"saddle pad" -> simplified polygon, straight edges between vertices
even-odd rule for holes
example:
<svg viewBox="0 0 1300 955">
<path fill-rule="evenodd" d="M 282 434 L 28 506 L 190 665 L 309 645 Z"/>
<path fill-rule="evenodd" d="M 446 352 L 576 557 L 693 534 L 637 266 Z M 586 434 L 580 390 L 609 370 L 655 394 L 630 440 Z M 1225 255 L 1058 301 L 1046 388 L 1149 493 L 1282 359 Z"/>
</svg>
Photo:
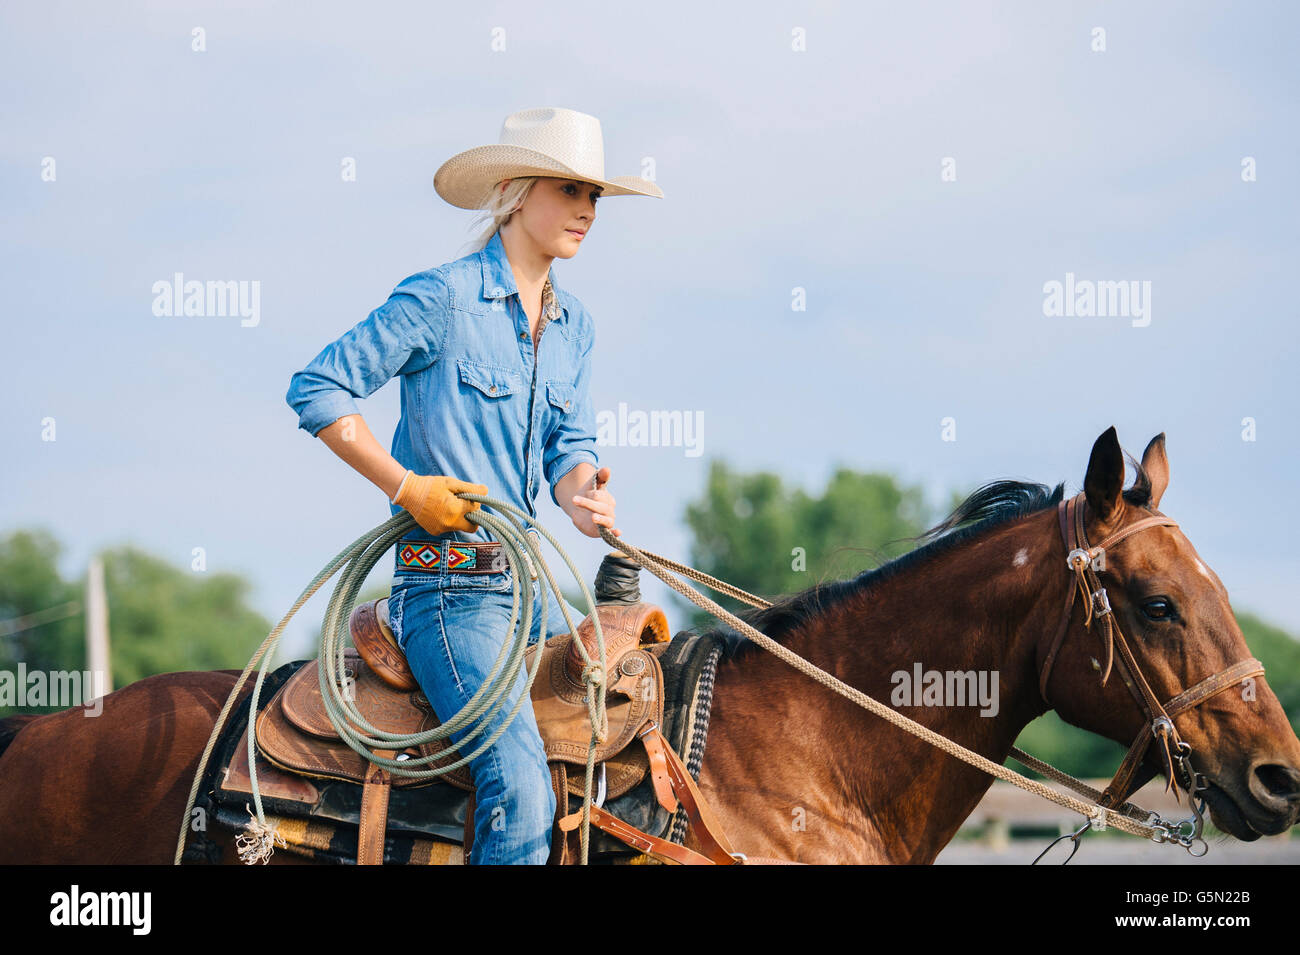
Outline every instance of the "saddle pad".
<svg viewBox="0 0 1300 955">
<path fill-rule="evenodd" d="M 277 850 L 290 852 L 321 863 L 356 864 L 357 852 L 357 828 L 316 817 L 298 818 L 265 813 L 267 823 L 274 826 L 285 840 L 285 846 L 276 845 Z M 390 833 L 385 838 L 383 864 L 391 865 L 464 865 L 463 849 L 457 843 Z M 247 814 L 241 822 L 238 812 L 221 804 L 216 810 L 216 822 L 237 829 L 247 821 Z"/>
</svg>

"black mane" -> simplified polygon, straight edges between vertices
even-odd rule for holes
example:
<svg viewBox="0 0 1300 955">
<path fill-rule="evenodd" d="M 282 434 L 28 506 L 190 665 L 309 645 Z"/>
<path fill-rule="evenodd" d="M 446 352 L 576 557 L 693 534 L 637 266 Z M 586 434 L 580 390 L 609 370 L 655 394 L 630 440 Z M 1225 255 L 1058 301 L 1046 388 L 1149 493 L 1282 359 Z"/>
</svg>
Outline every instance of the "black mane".
<svg viewBox="0 0 1300 955">
<path fill-rule="evenodd" d="M 852 579 L 823 583 L 773 602 L 771 607 L 734 611 L 739 618 L 781 644 L 810 619 L 892 577 L 913 569 L 940 554 L 945 553 L 996 527 L 1057 505 L 1064 495 L 1064 481 L 1051 490 L 1045 485 L 1023 481 L 1003 480 L 984 484 L 966 497 L 943 521 L 914 538 L 901 538 L 921 542 L 916 548 L 876 568 L 865 570 Z M 761 650 L 757 645 L 720 621 L 709 633 L 721 637 L 724 642 L 723 660 L 742 659 Z M 1149 477 L 1141 465 L 1130 457 L 1136 475 L 1133 486 L 1123 492 L 1124 499 L 1136 507 L 1149 504 L 1151 486 Z"/>
</svg>

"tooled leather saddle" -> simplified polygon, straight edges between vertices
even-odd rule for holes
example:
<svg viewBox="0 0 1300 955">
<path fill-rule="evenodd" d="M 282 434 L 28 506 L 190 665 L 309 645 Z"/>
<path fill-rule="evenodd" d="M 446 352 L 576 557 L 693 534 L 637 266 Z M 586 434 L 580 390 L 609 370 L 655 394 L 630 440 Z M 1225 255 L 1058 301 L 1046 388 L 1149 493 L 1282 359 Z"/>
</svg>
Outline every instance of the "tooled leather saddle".
<svg viewBox="0 0 1300 955">
<path fill-rule="evenodd" d="M 598 805 L 591 806 L 592 825 L 628 846 L 664 861 L 695 864 L 736 862 L 737 855 L 727 844 L 683 762 L 664 736 L 664 674 L 660 660 L 671 640 L 666 617 L 658 606 L 641 602 L 597 605 L 606 649 L 608 734 L 594 755 L 601 768 L 598 804 L 619 797 L 648 779 L 656 802 L 669 814 L 684 815 L 704 850 L 702 854 L 629 824 Z M 390 801 L 393 791 L 457 789 L 470 795 L 463 811 L 463 858 L 468 858 L 473 832 L 473 780 L 466 765 L 429 780 L 397 775 L 369 761 L 340 738 L 324 708 L 316 660 L 297 668 L 255 716 L 259 790 L 282 802 L 320 803 L 322 785 L 335 780 L 361 785 L 356 863 L 382 864 Z M 561 634 L 528 649 L 524 664 L 531 669 L 537 652 L 543 654 L 530 696 L 548 760 L 558 804 L 551 861 L 564 864 L 576 857 L 579 812 L 569 813 L 570 796 L 581 797 L 591 730 L 581 677 L 583 662 L 574 641 L 582 639 L 592 660 L 599 658 L 590 616 L 579 625 L 577 635 Z M 387 597 L 356 606 L 349 624 L 355 648 L 345 650 L 345 670 L 352 680 L 353 706 L 377 729 L 406 735 L 439 726 L 438 718 L 417 685 L 387 623 Z M 246 747 L 234 746 L 224 770 L 222 787 L 238 792 L 249 789 Z M 426 756 L 446 748 L 445 740 L 406 750 L 408 756 Z M 393 750 L 376 750 L 377 755 L 401 759 Z M 445 765 L 459 757 L 451 754 L 435 765 Z"/>
</svg>

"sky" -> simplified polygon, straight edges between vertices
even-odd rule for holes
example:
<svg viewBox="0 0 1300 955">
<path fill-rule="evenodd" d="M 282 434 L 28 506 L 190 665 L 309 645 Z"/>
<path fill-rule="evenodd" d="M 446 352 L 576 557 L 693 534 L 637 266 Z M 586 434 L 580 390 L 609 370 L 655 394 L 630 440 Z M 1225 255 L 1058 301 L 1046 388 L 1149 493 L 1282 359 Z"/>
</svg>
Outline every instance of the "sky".
<svg viewBox="0 0 1300 955">
<path fill-rule="evenodd" d="M 0 8 L 0 278 L 6 291 L 0 384 L 0 533 L 45 526 L 66 546 L 60 568 L 78 577 L 95 551 L 130 543 L 186 569 L 202 547 L 207 571 L 247 575 L 254 607 L 275 622 L 333 554 L 390 515 L 385 496 L 304 431 L 284 399 L 291 374 L 381 303 L 404 277 L 464 255 L 474 214 L 445 204 L 432 189 L 433 171 L 455 152 L 496 141 L 506 114 L 533 106 L 565 106 L 600 118 L 607 175 L 651 175 L 666 197 L 607 197 L 577 256 L 553 264 L 558 282 L 581 300 L 597 324 L 591 396 L 597 410 L 680 411 L 701 423 L 698 446 L 602 446 L 623 538 L 641 548 L 690 561 L 685 511 L 717 458 L 818 493 L 836 467 L 887 472 L 925 489 L 933 505 L 1001 477 L 1080 489 L 1092 443 L 1112 424 L 1133 456 L 1164 431 L 1172 477 L 1162 504 L 1224 581 L 1236 608 L 1299 632 L 1296 481 L 1300 450 L 1295 397 L 1298 150 L 1296 8 L 1286 3 L 657 3 L 636 17 L 611 19 L 607 3 L 41 3 Z M 174 277 L 258 284 L 257 317 L 156 315 L 154 286 Z M 1121 315 L 1048 306 L 1050 283 L 1125 283 L 1135 294 Z M 579 534 L 542 487 L 537 511 L 590 580 L 608 546 Z M 359 405 L 385 448 L 399 417 L 397 381 Z M 321 593 L 289 624 L 285 650 L 307 656 L 327 598 Z M 642 587 L 679 629 L 686 616 L 647 572 Z"/>
</svg>

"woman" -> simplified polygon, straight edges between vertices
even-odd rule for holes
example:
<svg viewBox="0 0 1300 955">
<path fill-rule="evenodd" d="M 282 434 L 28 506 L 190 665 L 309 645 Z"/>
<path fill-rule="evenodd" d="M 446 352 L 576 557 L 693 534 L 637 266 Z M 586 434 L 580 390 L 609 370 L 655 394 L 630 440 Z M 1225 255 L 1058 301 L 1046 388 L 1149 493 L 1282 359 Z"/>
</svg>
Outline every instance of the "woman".
<svg viewBox="0 0 1300 955">
<path fill-rule="evenodd" d="M 534 501 L 544 476 L 554 501 L 586 536 L 599 537 L 598 524 L 617 534 L 609 468 L 599 468 L 589 387 L 594 324 L 578 299 L 557 285 L 549 269 L 554 258 L 571 258 L 589 233 L 599 195 L 663 195 L 653 183 L 635 176 L 605 180 L 600 125 L 596 118 L 567 109 L 545 108 L 519 111 L 506 119 L 499 142 L 458 153 L 440 167 L 433 182 L 440 196 L 457 207 L 484 210 L 490 222 L 474 253 L 402 280 L 387 301 L 293 376 L 287 397 L 303 427 L 386 493 L 394 514 L 404 507 L 419 525 L 398 543 L 389 615 L 392 629 L 421 688 L 442 722 L 454 716 L 483 684 L 508 634 L 512 586 L 502 547 L 465 516 L 481 505 L 455 496 L 464 490 L 501 499 L 535 517 Z M 477 791 L 471 864 L 545 863 L 556 803 L 532 707 L 527 701 L 499 741 L 469 763 Z M 402 376 L 401 415 L 389 452 L 383 451 L 356 410 L 354 398 L 368 396 L 396 374 Z M 522 669 L 502 709 L 465 748 L 467 754 L 490 735 L 522 693 L 526 676 Z M 561 609 L 551 594 L 547 634 L 568 632 Z M 541 634 L 541 586 L 534 597 L 531 641 Z M 451 734 L 456 743 L 476 726 Z"/>
</svg>

